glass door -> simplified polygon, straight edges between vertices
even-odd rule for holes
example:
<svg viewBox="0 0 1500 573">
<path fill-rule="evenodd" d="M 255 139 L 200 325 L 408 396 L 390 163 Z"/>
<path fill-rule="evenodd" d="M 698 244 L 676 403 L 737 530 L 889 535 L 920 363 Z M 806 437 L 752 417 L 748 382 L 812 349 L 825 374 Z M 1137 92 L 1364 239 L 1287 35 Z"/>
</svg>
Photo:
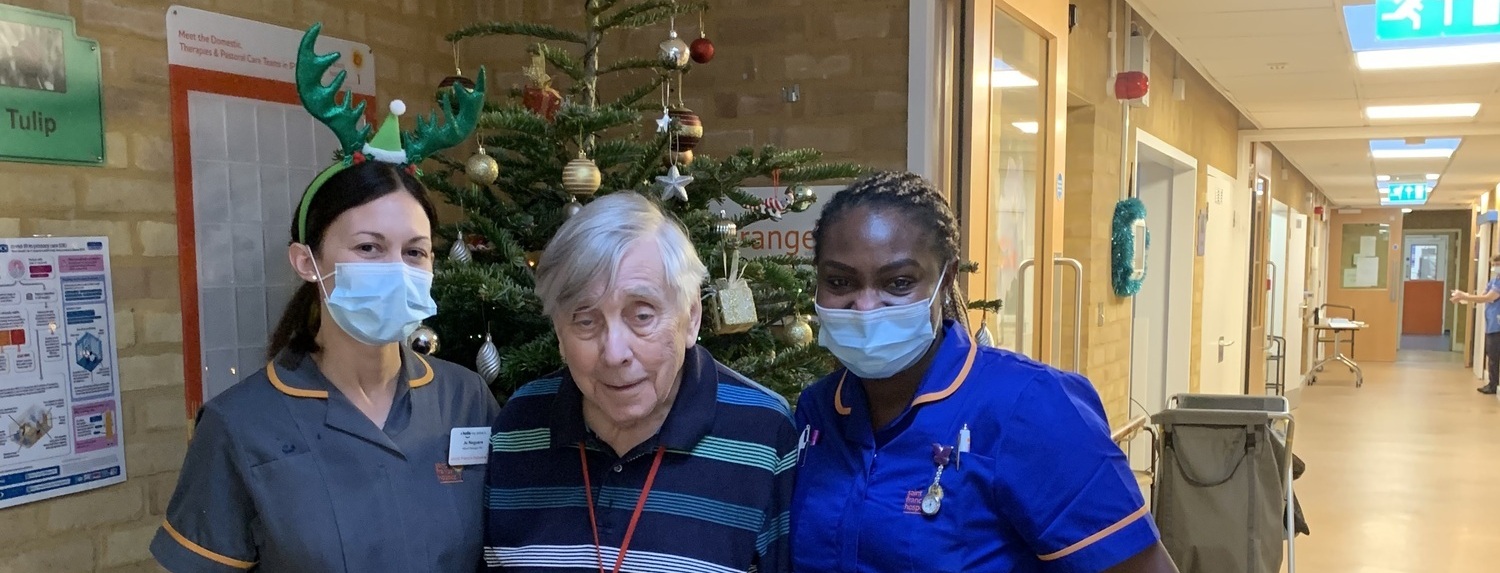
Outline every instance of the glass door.
<svg viewBox="0 0 1500 573">
<path fill-rule="evenodd" d="M 968 32 L 966 60 L 970 81 L 965 94 L 962 181 L 967 257 L 981 266 L 969 279 L 970 298 L 1001 299 L 1002 311 L 986 315 L 985 322 L 997 346 L 1055 363 L 1055 346 L 1071 346 L 1071 338 L 1057 345 L 1053 285 L 1059 268 L 1060 226 L 1054 221 L 1061 216 L 1062 187 L 1060 97 L 1065 70 L 1061 38 L 1066 36 L 1066 4 L 1036 1 L 999 2 L 979 0 L 966 15 Z"/>
</svg>

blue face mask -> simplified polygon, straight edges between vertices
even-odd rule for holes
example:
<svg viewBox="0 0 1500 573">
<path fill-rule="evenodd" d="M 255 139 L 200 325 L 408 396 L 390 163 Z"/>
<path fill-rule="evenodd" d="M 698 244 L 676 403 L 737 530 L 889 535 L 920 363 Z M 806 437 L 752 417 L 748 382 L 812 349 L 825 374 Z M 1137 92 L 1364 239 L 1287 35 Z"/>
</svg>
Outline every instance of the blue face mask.
<svg viewBox="0 0 1500 573">
<path fill-rule="evenodd" d="M 815 307 L 820 321 L 819 344 L 827 349 L 851 372 L 863 379 L 883 379 L 891 377 L 914 364 L 928 351 L 936 336 L 936 330 L 932 321 L 932 307 L 944 277 L 940 276 L 932 296 L 919 302 L 864 311 L 845 309 L 830 309 L 819 305 Z"/>
<path fill-rule="evenodd" d="M 436 314 L 437 306 L 430 293 L 433 273 L 398 262 L 381 262 L 377 263 L 337 263 L 333 275 L 337 277 L 337 285 L 330 294 L 322 284 L 328 275 L 320 275 L 318 282 L 324 293 L 329 314 L 335 323 L 357 341 L 373 347 L 406 340 L 420 325 L 421 321 Z"/>
</svg>

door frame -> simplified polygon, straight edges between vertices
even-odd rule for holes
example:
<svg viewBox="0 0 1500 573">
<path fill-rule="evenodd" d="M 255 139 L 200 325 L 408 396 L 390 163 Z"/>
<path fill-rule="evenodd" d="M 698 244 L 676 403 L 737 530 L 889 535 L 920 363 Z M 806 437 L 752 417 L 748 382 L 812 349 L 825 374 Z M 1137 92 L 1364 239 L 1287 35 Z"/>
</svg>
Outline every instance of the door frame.
<svg viewBox="0 0 1500 573">
<path fill-rule="evenodd" d="M 993 54 L 994 11 L 1001 10 L 1045 40 L 1047 73 L 1039 81 L 1044 88 L 1039 126 L 1041 159 L 1034 192 L 1037 222 L 1034 240 L 1036 258 L 1046 261 L 1034 264 L 1026 291 L 1036 293 L 1028 315 L 1034 320 L 1030 346 L 1019 351 L 1041 362 L 1056 363 L 1058 357 L 1051 340 L 1057 327 L 1053 322 L 1055 268 L 1051 259 L 1062 256 L 1063 200 L 1068 59 L 1068 5 L 1050 0 L 963 0 L 964 20 L 962 51 L 963 85 L 957 123 L 957 188 L 964 191 L 954 198 L 960 218 L 964 257 L 978 265 L 978 272 L 968 274 L 963 283 L 971 298 L 987 298 L 998 290 L 998 274 L 989 258 L 992 175 L 989 168 L 992 101 L 991 74 L 993 67 L 992 57 L 975 57 L 976 53 Z M 919 163 L 929 160 L 933 152 L 924 146 L 915 157 Z M 971 312 L 969 319 L 976 324 L 981 315 Z"/>
<path fill-rule="evenodd" d="M 1196 158 L 1138 127 L 1135 132 L 1136 149 L 1134 171 L 1139 178 L 1141 164 L 1155 157 L 1172 171 L 1172 195 L 1169 200 L 1170 212 L 1167 217 L 1171 241 L 1164 245 L 1169 262 L 1166 276 L 1152 275 L 1148 268 L 1147 281 L 1166 281 L 1168 291 L 1167 307 L 1163 309 L 1143 308 L 1139 301 L 1132 297 L 1132 323 L 1139 323 L 1136 316 L 1166 316 L 1165 367 L 1164 380 L 1182 380 L 1184 393 L 1191 377 L 1192 345 L 1192 329 L 1195 255 L 1197 199 L 1199 195 L 1197 174 L 1199 163 Z M 1160 404 L 1150 404 L 1140 396 L 1150 397 L 1150 393 L 1141 387 L 1149 373 L 1148 360 L 1142 360 L 1138 326 L 1132 325 L 1130 394 L 1152 413 L 1159 411 L 1173 392 L 1169 381 L 1164 388 Z"/>
<path fill-rule="evenodd" d="M 1456 288 L 1462 282 L 1457 275 L 1457 264 L 1459 248 L 1464 232 L 1457 229 L 1415 229 L 1403 236 L 1403 273 L 1401 279 L 1401 299 L 1403 303 L 1400 308 L 1400 319 L 1404 326 L 1404 287 L 1410 273 L 1410 268 L 1413 262 L 1410 258 L 1410 253 L 1414 240 L 1419 242 L 1423 238 L 1430 237 L 1442 240 L 1436 244 L 1440 247 L 1441 261 L 1444 263 L 1440 271 L 1444 285 L 1443 293 L 1447 293 Z M 1457 321 L 1454 311 L 1455 305 L 1445 299 L 1443 303 L 1443 324 L 1441 330 L 1447 331 L 1450 337 L 1450 348 L 1456 335 Z"/>
</svg>

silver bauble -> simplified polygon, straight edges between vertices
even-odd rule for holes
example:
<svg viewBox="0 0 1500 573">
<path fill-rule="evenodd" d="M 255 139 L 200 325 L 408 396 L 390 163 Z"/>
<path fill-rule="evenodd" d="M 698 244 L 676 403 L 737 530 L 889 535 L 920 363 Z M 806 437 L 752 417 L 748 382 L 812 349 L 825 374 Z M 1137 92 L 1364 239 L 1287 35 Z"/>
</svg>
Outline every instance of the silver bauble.
<svg viewBox="0 0 1500 573">
<path fill-rule="evenodd" d="M 439 338 L 436 332 L 431 328 L 425 325 L 420 325 L 407 339 L 408 347 L 419 354 L 428 355 L 435 354 L 439 349 Z"/>
<path fill-rule="evenodd" d="M 564 206 L 564 213 L 565 217 L 570 218 L 578 213 L 582 208 L 582 204 L 575 199 Z"/>
<path fill-rule="evenodd" d="M 975 343 L 982 347 L 994 347 L 993 337 L 987 324 L 981 323 L 975 335 Z"/>
<path fill-rule="evenodd" d="M 488 384 L 492 384 L 499 376 L 501 369 L 500 355 L 497 348 L 493 342 L 491 335 L 486 334 L 484 342 L 481 346 L 476 358 L 477 371 Z"/>
<path fill-rule="evenodd" d="M 792 185 L 788 192 L 791 196 L 791 200 L 788 206 L 791 211 L 796 212 L 805 212 L 816 202 L 817 198 L 816 192 L 810 187 L 801 183 Z"/>
<path fill-rule="evenodd" d="M 726 211 L 721 210 L 713 226 L 714 231 L 717 236 L 724 239 L 728 239 L 737 236 L 738 230 L 736 222 L 731 218 L 727 217 Z"/>
<path fill-rule="evenodd" d="M 449 258 L 454 261 L 459 263 L 466 264 L 472 262 L 472 255 L 464 238 L 464 234 L 460 232 L 450 247 Z"/>
<path fill-rule="evenodd" d="M 674 29 L 669 35 L 669 39 L 659 44 L 659 60 L 669 68 L 681 68 L 687 65 L 691 56 L 689 45 L 678 37 Z"/>
</svg>

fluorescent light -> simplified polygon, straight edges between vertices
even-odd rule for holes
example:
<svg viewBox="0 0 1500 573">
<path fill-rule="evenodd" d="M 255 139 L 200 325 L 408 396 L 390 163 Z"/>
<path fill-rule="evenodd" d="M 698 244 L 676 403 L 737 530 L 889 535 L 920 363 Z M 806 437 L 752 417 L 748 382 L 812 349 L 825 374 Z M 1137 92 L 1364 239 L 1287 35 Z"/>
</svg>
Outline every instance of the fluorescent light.
<svg viewBox="0 0 1500 573">
<path fill-rule="evenodd" d="M 1430 158 L 1450 158 L 1455 150 L 1452 149 L 1415 148 L 1411 149 L 1377 149 L 1371 150 L 1371 156 L 1375 159 L 1407 159 Z"/>
<path fill-rule="evenodd" d="M 1039 85 L 1038 81 L 1017 70 L 1006 70 L 1002 71 L 993 71 L 991 81 L 993 88 L 1010 88 L 1033 87 Z"/>
<path fill-rule="evenodd" d="M 1370 106 L 1366 108 L 1365 115 L 1370 119 L 1401 119 L 1474 117 L 1480 109 L 1480 103 L 1457 103 L 1450 104 L 1408 105 L 1386 106 Z"/>
<path fill-rule="evenodd" d="M 1028 122 L 1015 122 L 1011 124 L 1023 133 L 1030 134 L 1036 134 L 1039 130 L 1039 123 L 1034 121 Z"/>
<path fill-rule="evenodd" d="M 1386 182 L 1391 180 L 1391 176 L 1387 175 L 1377 175 L 1376 177 L 1377 181 L 1382 182 Z"/>
<path fill-rule="evenodd" d="M 1412 213 L 1414 209 L 1410 208 L 1403 208 L 1401 213 Z"/>
<path fill-rule="evenodd" d="M 1356 58 L 1358 67 L 1363 70 L 1382 70 L 1416 68 L 1443 67 L 1500 63 L 1500 43 L 1487 43 L 1481 44 L 1457 45 L 1381 50 L 1357 51 Z"/>
<path fill-rule="evenodd" d="M 1430 173 L 1425 176 L 1429 180 L 1436 180 L 1440 178 L 1440 174 L 1434 173 Z"/>
</svg>

